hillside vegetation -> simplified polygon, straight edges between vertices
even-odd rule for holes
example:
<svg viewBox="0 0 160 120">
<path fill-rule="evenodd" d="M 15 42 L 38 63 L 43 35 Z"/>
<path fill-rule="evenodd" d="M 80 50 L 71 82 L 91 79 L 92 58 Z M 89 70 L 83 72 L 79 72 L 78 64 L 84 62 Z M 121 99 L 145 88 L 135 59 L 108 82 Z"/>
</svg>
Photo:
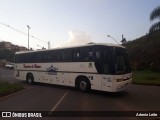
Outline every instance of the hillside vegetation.
<svg viewBox="0 0 160 120">
<path fill-rule="evenodd" d="M 134 71 L 135 70 L 146 70 L 159 71 L 160 73 L 160 31 L 156 31 L 149 34 L 139 38 L 132 41 L 126 43 L 122 45 L 125 46 L 129 54 L 129 57 L 131 65 Z"/>
<path fill-rule="evenodd" d="M 0 49 L 0 59 L 6 59 L 7 61 L 14 62 L 14 56 L 15 52 L 11 51 L 13 50 L 5 49 Z"/>
</svg>

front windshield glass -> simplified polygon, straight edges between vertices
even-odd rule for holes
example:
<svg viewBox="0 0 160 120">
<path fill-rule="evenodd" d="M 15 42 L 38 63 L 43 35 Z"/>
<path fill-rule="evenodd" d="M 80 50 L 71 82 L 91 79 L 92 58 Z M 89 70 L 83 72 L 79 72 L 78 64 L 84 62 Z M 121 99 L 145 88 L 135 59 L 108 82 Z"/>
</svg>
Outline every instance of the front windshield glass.
<svg viewBox="0 0 160 120">
<path fill-rule="evenodd" d="M 114 50 L 114 54 L 115 52 L 114 56 L 115 60 L 114 58 L 114 63 L 115 73 L 118 74 L 122 74 L 131 72 L 130 64 L 129 63 L 128 56 L 126 51 L 127 50 L 123 48 L 119 48 L 115 47 Z"/>
</svg>

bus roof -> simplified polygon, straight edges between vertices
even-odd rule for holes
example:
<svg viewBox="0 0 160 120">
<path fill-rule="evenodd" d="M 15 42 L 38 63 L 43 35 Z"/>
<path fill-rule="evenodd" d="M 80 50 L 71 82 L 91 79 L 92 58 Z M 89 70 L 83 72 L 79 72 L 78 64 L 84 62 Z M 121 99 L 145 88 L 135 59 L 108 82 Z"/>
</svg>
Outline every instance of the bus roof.
<svg viewBox="0 0 160 120">
<path fill-rule="evenodd" d="M 44 51 L 57 50 L 65 49 L 72 48 L 84 47 L 89 46 L 98 46 L 96 45 L 106 46 L 117 47 L 126 48 L 124 46 L 116 44 L 102 43 L 89 43 L 85 45 L 72 46 L 66 47 L 56 48 L 48 49 L 44 49 L 33 51 L 24 51 L 16 52 L 15 54 L 29 53 L 36 52 Z"/>
</svg>

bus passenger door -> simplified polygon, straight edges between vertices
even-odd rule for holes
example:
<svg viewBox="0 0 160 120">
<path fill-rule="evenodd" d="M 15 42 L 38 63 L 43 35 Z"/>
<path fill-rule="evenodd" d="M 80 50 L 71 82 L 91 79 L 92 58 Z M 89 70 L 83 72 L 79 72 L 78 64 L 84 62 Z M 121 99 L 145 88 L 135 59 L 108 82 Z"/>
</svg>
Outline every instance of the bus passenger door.
<svg viewBox="0 0 160 120">
<path fill-rule="evenodd" d="M 102 57 L 101 61 L 102 59 L 101 65 L 102 63 L 102 71 L 103 75 L 102 76 L 102 90 L 107 91 L 112 91 L 112 86 L 113 82 L 112 73 L 113 69 L 112 71 L 113 66 L 111 65 L 113 65 L 112 62 L 113 61 L 112 58 L 112 52 L 110 48 L 108 47 L 104 47 L 102 51 Z"/>
<path fill-rule="evenodd" d="M 102 90 L 107 91 L 112 91 L 112 82 L 113 84 L 111 75 L 102 75 L 101 78 L 102 82 L 101 86 L 102 84 Z"/>
</svg>

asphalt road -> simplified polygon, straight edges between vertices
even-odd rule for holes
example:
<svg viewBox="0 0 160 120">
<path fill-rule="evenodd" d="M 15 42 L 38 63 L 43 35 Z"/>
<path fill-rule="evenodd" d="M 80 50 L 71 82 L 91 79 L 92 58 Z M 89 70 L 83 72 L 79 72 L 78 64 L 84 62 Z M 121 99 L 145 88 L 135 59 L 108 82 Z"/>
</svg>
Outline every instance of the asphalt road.
<svg viewBox="0 0 160 120">
<path fill-rule="evenodd" d="M 8 97 L 0 98 L 0 111 L 46 111 L 49 113 L 54 113 L 54 111 L 160 111 L 160 87 L 156 86 L 131 85 L 129 88 L 122 92 L 116 93 L 112 93 L 96 91 L 92 91 L 89 93 L 85 93 L 77 90 L 73 88 L 67 87 L 57 86 L 53 85 L 41 84 L 38 83 L 34 85 L 27 85 L 27 83 L 18 81 L 13 77 L 13 71 L 8 70 L 0 69 L 0 75 L 3 75 L 2 78 L 6 78 L 7 81 L 12 82 L 19 82 L 28 87 L 24 90 Z M 126 117 L 122 118 L 122 117 L 119 118 L 115 116 L 115 117 L 108 118 L 102 117 L 91 117 L 87 116 L 89 117 L 56 117 L 44 118 L 53 120 L 51 119 L 57 120 L 61 119 L 68 120 L 72 119 L 77 120 L 98 120 L 102 119 L 106 120 L 107 119 L 112 120 L 110 119 L 133 120 L 142 119 L 155 120 L 155 118 L 151 117 Z M 16 120 L 18 119 L 16 118 L 11 118 Z M 160 118 L 156 118 L 156 119 L 160 119 Z"/>
</svg>

